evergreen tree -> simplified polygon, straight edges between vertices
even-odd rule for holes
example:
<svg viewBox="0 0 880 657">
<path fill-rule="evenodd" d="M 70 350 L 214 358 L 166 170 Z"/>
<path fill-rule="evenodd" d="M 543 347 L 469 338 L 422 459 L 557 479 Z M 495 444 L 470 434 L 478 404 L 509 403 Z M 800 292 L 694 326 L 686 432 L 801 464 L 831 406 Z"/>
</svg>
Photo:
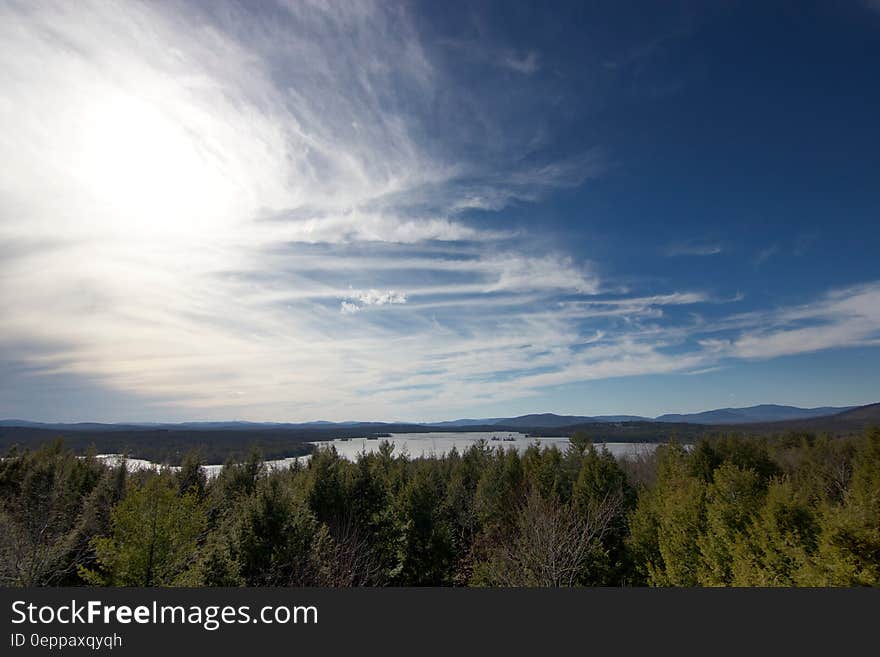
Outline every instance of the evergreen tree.
<svg viewBox="0 0 880 657">
<path fill-rule="evenodd" d="M 182 495 L 188 492 L 192 492 L 200 500 L 204 498 L 207 486 L 207 478 L 204 471 L 204 463 L 201 455 L 198 451 L 194 450 L 187 453 L 184 457 L 180 467 L 175 476 L 178 484 L 178 492 Z"/>
<path fill-rule="evenodd" d="M 853 461 L 851 482 L 840 505 L 825 504 L 821 513 L 819 546 L 815 559 L 815 565 L 804 578 L 806 583 L 828 586 L 880 586 L 880 429 L 875 429 L 866 435 L 859 446 Z"/>
<path fill-rule="evenodd" d="M 194 565 L 199 541 L 206 526 L 204 509 L 194 493 L 187 493 L 178 497 L 174 480 L 168 475 L 152 475 L 143 486 L 132 485 L 124 498 L 111 512 L 111 532 L 109 536 L 96 538 L 93 542 L 100 568 L 94 570 L 83 568 L 81 573 L 89 582 L 120 586 L 167 586 L 179 583 L 185 572 Z"/>
<path fill-rule="evenodd" d="M 701 555 L 698 579 L 701 584 L 709 586 L 726 586 L 732 583 L 733 552 L 737 540 L 743 533 L 762 502 L 764 493 L 758 474 L 754 470 L 742 468 L 732 463 L 724 463 L 712 473 L 712 483 L 708 486 L 706 494 L 706 521 L 705 532 L 699 536 L 698 541 Z"/>
<path fill-rule="evenodd" d="M 92 457 L 78 458 L 57 441 L 35 451 L 26 451 L 11 458 L 0 460 L 0 574 L 0 583 L 18 586 L 39 586 L 76 583 L 77 559 L 83 550 L 84 539 L 80 530 L 92 509 L 85 504 L 103 479 L 106 469 Z"/>
<path fill-rule="evenodd" d="M 656 495 L 653 501 L 653 507 L 656 514 L 657 548 L 660 558 L 656 562 L 648 563 L 649 582 L 654 585 L 665 586 L 695 586 L 698 582 L 697 572 L 700 551 L 697 540 L 703 530 L 705 518 L 705 481 L 692 474 L 691 463 L 685 450 L 676 444 L 665 447 L 658 465 L 658 477 Z"/>
<path fill-rule="evenodd" d="M 235 549 L 234 556 L 240 566 L 239 571 L 246 586 L 275 586 L 316 585 L 318 578 L 314 550 L 319 524 L 305 501 L 294 496 L 278 475 L 273 475 L 261 481 L 257 490 L 243 505 L 235 534 Z"/>
<path fill-rule="evenodd" d="M 634 507 L 636 495 L 619 463 L 607 449 L 598 450 L 591 444 L 582 451 L 579 471 L 572 490 L 572 511 L 591 522 L 601 518 L 605 526 L 579 578 L 579 583 L 589 585 L 618 585 L 627 575 L 625 542 L 628 530 L 627 517 Z"/>
<path fill-rule="evenodd" d="M 763 506 L 736 541 L 733 552 L 732 573 L 734 586 L 795 586 L 801 574 L 809 562 L 810 555 L 815 548 L 818 529 L 816 514 L 803 492 L 797 490 L 788 479 L 773 480 L 768 489 Z"/>
</svg>

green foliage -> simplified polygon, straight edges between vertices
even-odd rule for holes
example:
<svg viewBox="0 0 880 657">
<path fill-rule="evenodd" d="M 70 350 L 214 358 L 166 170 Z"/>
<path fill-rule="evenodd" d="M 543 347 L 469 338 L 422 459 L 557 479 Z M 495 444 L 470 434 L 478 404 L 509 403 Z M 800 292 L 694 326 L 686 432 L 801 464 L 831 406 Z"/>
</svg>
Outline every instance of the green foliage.
<svg viewBox="0 0 880 657">
<path fill-rule="evenodd" d="M 659 516 L 657 506 L 658 497 L 656 489 L 652 488 L 640 490 L 637 505 L 628 518 L 629 533 L 625 540 L 626 547 L 632 567 L 630 573 L 631 583 L 638 585 L 653 583 L 652 574 L 662 562 L 658 539 L 659 533 Z"/>
<path fill-rule="evenodd" d="M 281 477 L 270 477 L 261 481 L 254 495 L 242 505 L 240 521 L 234 533 L 235 549 L 241 578 L 247 586 L 283 586 L 316 584 L 317 568 L 314 551 L 319 528 L 319 524 L 305 501 L 296 497 Z"/>
<path fill-rule="evenodd" d="M 850 482 L 856 441 L 850 440 L 836 440 L 823 435 L 817 438 L 810 436 L 789 437 L 777 450 L 776 458 L 786 476 L 815 503 L 828 502 L 836 504 L 842 501 Z"/>
<path fill-rule="evenodd" d="M 20 586 L 78 584 L 77 569 L 78 561 L 88 558 L 90 532 L 103 528 L 109 508 L 116 499 L 111 491 L 113 474 L 92 458 L 78 458 L 57 442 L 34 452 L 28 451 L 0 462 L 0 584 Z"/>
<path fill-rule="evenodd" d="M 656 484 L 651 488 L 640 492 L 637 505 L 630 518 L 630 534 L 627 540 L 632 558 L 636 563 L 634 570 L 637 581 L 657 586 L 695 586 L 698 582 L 697 572 L 700 552 L 698 540 L 705 524 L 705 501 L 706 485 L 701 468 L 695 465 L 695 458 L 679 445 L 671 444 L 659 449 Z M 701 460 L 705 457 L 698 450 L 696 459 Z"/>
<path fill-rule="evenodd" d="M 698 582 L 697 571 L 700 553 L 698 539 L 703 530 L 704 522 L 705 483 L 698 478 L 681 473 L 675 473 L 662 481 L 657 502 L 658 524 L 658 535 L 657 540 L 661 561 L 649 568 L 651 584 L 663 586 L 695 586 Z"/>
<path fill-rule="evenodd" d="M 191 492 L 200 500 L 205 497 L 207 485 L 207 479 L 203 467 L 205 465 L 200 453 L 197 451 L 191 451 L 184 458 L 180 467 L 175 476 L 177 482 L 179 494 Z"/>
<path fill-rule="evenodd" d="M 511 526 L 516 509 L 510 504 L 510 499 L 516 499 L 522 491 L 525 477 L 522 459 L 513 451 L 497 452 L 484 458 L 481 464 L 483 470 L 476 486 L 474 504 L 477 519 L 488 534 Z"/>
<path fill-rule="evenodd" d="M 593 441 L 587 433 L 583 431 L 575 431 L 569 439 L 572 446 L 577 452 L 582 453 L 590 446 L 591 446 Z"/>
<path fill-rule="evenodd" d="M 689 446 L 663 444 L 654 454 L 621 461 L 580 435 L 566 451 L 532 445 L 521 454 L 483 442 L 440 458 L 410 458 L 383 441 L 375 452 L 348 462 L 332 450 L 318 450 L 308 463 L 270 472 L 255 450 L 242 462 L 228 462 L 214 479 L 206 477 L 199 453 L 185 455 L 178 470 L 130 472 L 89 457 L 78 457 L 58 443 L 36 451 L 12 452 L 0 464 L 0 583 L 17 586 L 90 584 L 168 586 L 349 586 L 372 585 L 578 586 L 611 585 L 704 586 L 880 585 L 880 430 L 857 440 L 789 434 L 771 440 L 718 435 Z"/>
<path fill-rule="evenodd" d="M 798 584 L 800 575 L 808 565 L 811 552 L 815 549 L 818 528 L 816 515 L 803 492 L 796 489 L 788 479 L 779 479 L 770 483 L 763 506 L 739 537 L 733 551 L 732 573 L 733 577 L 732 583 L 737 586 L 792 586 Z"/>
<path fill-rule="evenodd" d="M 206 526 L 206 518 L 201 504 L 194 492 L 186 492 L 180 497 L 172 477 L 165 475 L 149 477 L 144 485 L 131 485 L 123 500 L 112 510 L 110 536 L 95 538 L 93 542 L 99 566 L 98 570 L 82 568 L 82 575 L 88 582 L 120 586 L 168 586 L 178 584 L 186 571 L 193 565 L 200 537 Z"/>
<path fill-rule="evenodd" d="M 698 442 L 691 454 L 691 472 L 708 483 L 712 478 L 714 470 L 723 463 L 729 463 L 741 468 L 753 471 L 765 485 L 773 477 L 781 474 L 780 466 L 771 456 L 767 442 L 764 438 L 750 438 L 734 435 L 721 437 L 713 440 L 702 440 Z"/>
<path fill-rule="evenodd" d="M 218 531 L 209 535 L 209 539 L 201 551 L 198 560 L 194 566 L 184 574 L 180 581 L 181 585 L 196 587 L 202 586 L 215 587 L 234 587 L 244 585 L 246 581 L 242 578 L 240 563 L 232 552 L 233 544 L 228 534 Z"/>
<path fill-rule="evenodd" d="M 737 540 L 744 532 L 752 518 L 763 502 L 764 489 L 759 475 L 751 468 L 743 468 L 733 463 L 724 462 L 712 474 L 712 483 L 708 486 L 706 494 L 705 530 L 697 540 L 701 555 L 697 574 L 699 583 L 708 586 L 727 586 L 733 582 L 733 554 Z"/>
<path fill-rule="evenodd" d="M 859 446 L 853 461 L 851 482 L 844 494 L 842 503 L 838 505 L 826 504 L 822 507 L 819 546 L 809 578 L 809 583 L 827 586 L 880 586 L 880 430 L 875 430 L 865 437 Z"/>
<path fill-rule="evenodd" d="M 414 470 L 396 497 L 394 505 L 397 524 L 400 529 L 397 554 L 398 565 L 392 574 L 394 582 L 401 585 L 419 585 L 423 586 L 451 584 L 450 565 L 455 562 L 453 526 L 449 519 L 448 508 L 444 503 L 445 493 L 445 483 L 432 461 L 417 462 Z"/>
<path fill-rule="evenodd" d="M 626 549 L 626 540 L 628 532 L 627 518 L 636 503 L 636 492 L 630 484 L 620 464 L 606 449 L 598 450 L 591 444 L 582 453 L 579 463 L 580 467 L 571 494 L 573 512 L 592 522 L 599 521 L 603 523 L 602 530 L 579 576 L 579 582 L 586 585 L 608 585 L 625 583 L 630 566 Z"/>
</svg>

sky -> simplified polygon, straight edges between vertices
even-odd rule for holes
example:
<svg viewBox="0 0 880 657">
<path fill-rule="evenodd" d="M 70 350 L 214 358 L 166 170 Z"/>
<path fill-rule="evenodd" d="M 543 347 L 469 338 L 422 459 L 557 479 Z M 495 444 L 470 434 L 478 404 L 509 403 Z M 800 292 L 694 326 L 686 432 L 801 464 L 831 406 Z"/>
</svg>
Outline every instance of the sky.
<svg viewBox="0 0 880 657">
<path fill-rule="evenodd" d="M 0 417 L 50 421 L 317 420 L 439 420 L 466 417 L 503 417 L 535 412 L 654 415 L 751 404 L 853 405 L 880 401 L 880 2 L 320 2 L 0 2 Z"/>
</svg>

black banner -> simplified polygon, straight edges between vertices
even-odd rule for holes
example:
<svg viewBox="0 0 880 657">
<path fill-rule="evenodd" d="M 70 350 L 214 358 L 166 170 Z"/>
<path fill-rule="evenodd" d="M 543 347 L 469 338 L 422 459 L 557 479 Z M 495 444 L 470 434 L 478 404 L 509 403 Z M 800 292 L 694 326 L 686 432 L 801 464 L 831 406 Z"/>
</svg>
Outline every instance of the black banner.
<svg viewBox="0 0 880 657">
<path fill-rule="evenodd" d="M 574 589 L 570 590 L 428 589 L 2 589 L 4 655 L 93 653 L 131 655 L 184 654 L 190 651 L 208 651 L 210 655 L 326 652 L 351 651 L 388 654 L 493 652 L 540 652 L 565 647 L 584 652 L 598 650 L 626 654 L 671 650 L 707 654 L 732 650 L 760 654 L 791 654 L 796 650 L 834 654 L 876 648 L 876 626 L 880 611 L 880 590 L 753 590 Z"/>
</svg>

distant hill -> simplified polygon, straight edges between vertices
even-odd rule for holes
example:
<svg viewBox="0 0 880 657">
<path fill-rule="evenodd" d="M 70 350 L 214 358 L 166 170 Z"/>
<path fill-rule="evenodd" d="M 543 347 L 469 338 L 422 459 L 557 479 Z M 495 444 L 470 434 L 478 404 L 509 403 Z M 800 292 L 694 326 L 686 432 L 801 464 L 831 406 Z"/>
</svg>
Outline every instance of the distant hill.
<svg viewBox="0 0 880 657">
<path fill-rule="evenodd" d="M 731 426 L 735 429 L 741 428 L 756 433 L 776 433 L 792 431 L 801 431 L 815 433 L 827 433 L 833 435 L 851 435 L 861 433 L 864 429 L 874 426 L 880 427 L 880 403 L 851 408 L 843 412 L 831 415 L 816 417 L 772 422 L 756 423 Z"/>
<path fill-rule="evenodd" d="M 665 414 L 654 419 L 658 422 L 691 423 L 713 425 L 722 425 L 760 423 L 793 420 L 801 420 L 835 415 L 859 407 L 833 407 L 801 408 L 789 406 L 767 404 L 743 408 L 728 408 L 718 409 L 691 414 Z"/>
<path fill-rule="evenodd" d="M 580 424 L 597 422 L 594 418 L 581 416 L 562 416 L 549 413 L 543 414 L 533 414 L 499 420 L 493 423 L 495 425 L 512 428 L 547 428 L 566 427 Z"/>
<path fill-rule="evenodd" d="M 875 424 L 880 425 L 880 403 L 876 403 L 868 405 L 856 407 L 834 416 L 839 421 L 853 422 Z"/>
<path fill-rule="evenodd" d="M 460 421 L 478 425 L 495 425 L 513 428 L 559 428 L 587 424 L 631 422 L 656 422 L 682 424 L 721 425 L 730 425 L 773 422 L 792 420 L 800 420 L 835 415 L 858 407 L 835 407 L 801 408 L 789 406 L 767 404 L 744 408 L 731 408 L 717 409 L 691 414 L 667 414 L 654 418 L 632 415 L 575 416 L 547 413 L 526 415 L 512 418 Z"/>
<path fill-rule="evenodd" d="M 468 418 L 431 423 L 373 422 L 331 422 L 322 420 L 300 423 L 234 421 L 213 421 L 170 423 L 43 423 L 17 419 L 0 420 L 0 429 L 27 428 L 53 431 L 66 434 L 74 433 L 133 432 L 147 431 L 186 432 L 228 431 L 235 432 L 319 431 L 337 432 L 343 429 L 349 436 L 351 431 L 364 433 L 387 432 L 405 432 L 491 430 L 495 427 L 514 430 L 539 430 L 546 435 L 548 431 L 567 429 L 589 425 L 604 433 L 612 431 L 612 425 L 638 424 L 643 428 L 648 425 L 689 425 L 721 428 L 748 425 L 762 431 L 790 428 L 810 430 L 833 430 L 836 426 L 848 430 L 854 427 L 880 424 L 880 404 L 857 407 L 828 407 L 808 408 L 766 404 L 743 408 L 724 408 L 689 414 L 667 414 L 654 418 L 631 415 L 575 416 L 549 413 L 531 414 L 509 418 Z M 662 432 L 667 433 L 671 428 L 667 426 Z"/>
<path fill-rule="evenodd" d="M 651 419 L 642 416 L 626 415 L 580 416 L 564 416 L 547 413 L 545 414 L 533 414 L 497 420 L 493 424 L 506 427 L 539 428 L 549 428 L 566 427 L 583 424 L 651 421 Z"/>
</svg>

